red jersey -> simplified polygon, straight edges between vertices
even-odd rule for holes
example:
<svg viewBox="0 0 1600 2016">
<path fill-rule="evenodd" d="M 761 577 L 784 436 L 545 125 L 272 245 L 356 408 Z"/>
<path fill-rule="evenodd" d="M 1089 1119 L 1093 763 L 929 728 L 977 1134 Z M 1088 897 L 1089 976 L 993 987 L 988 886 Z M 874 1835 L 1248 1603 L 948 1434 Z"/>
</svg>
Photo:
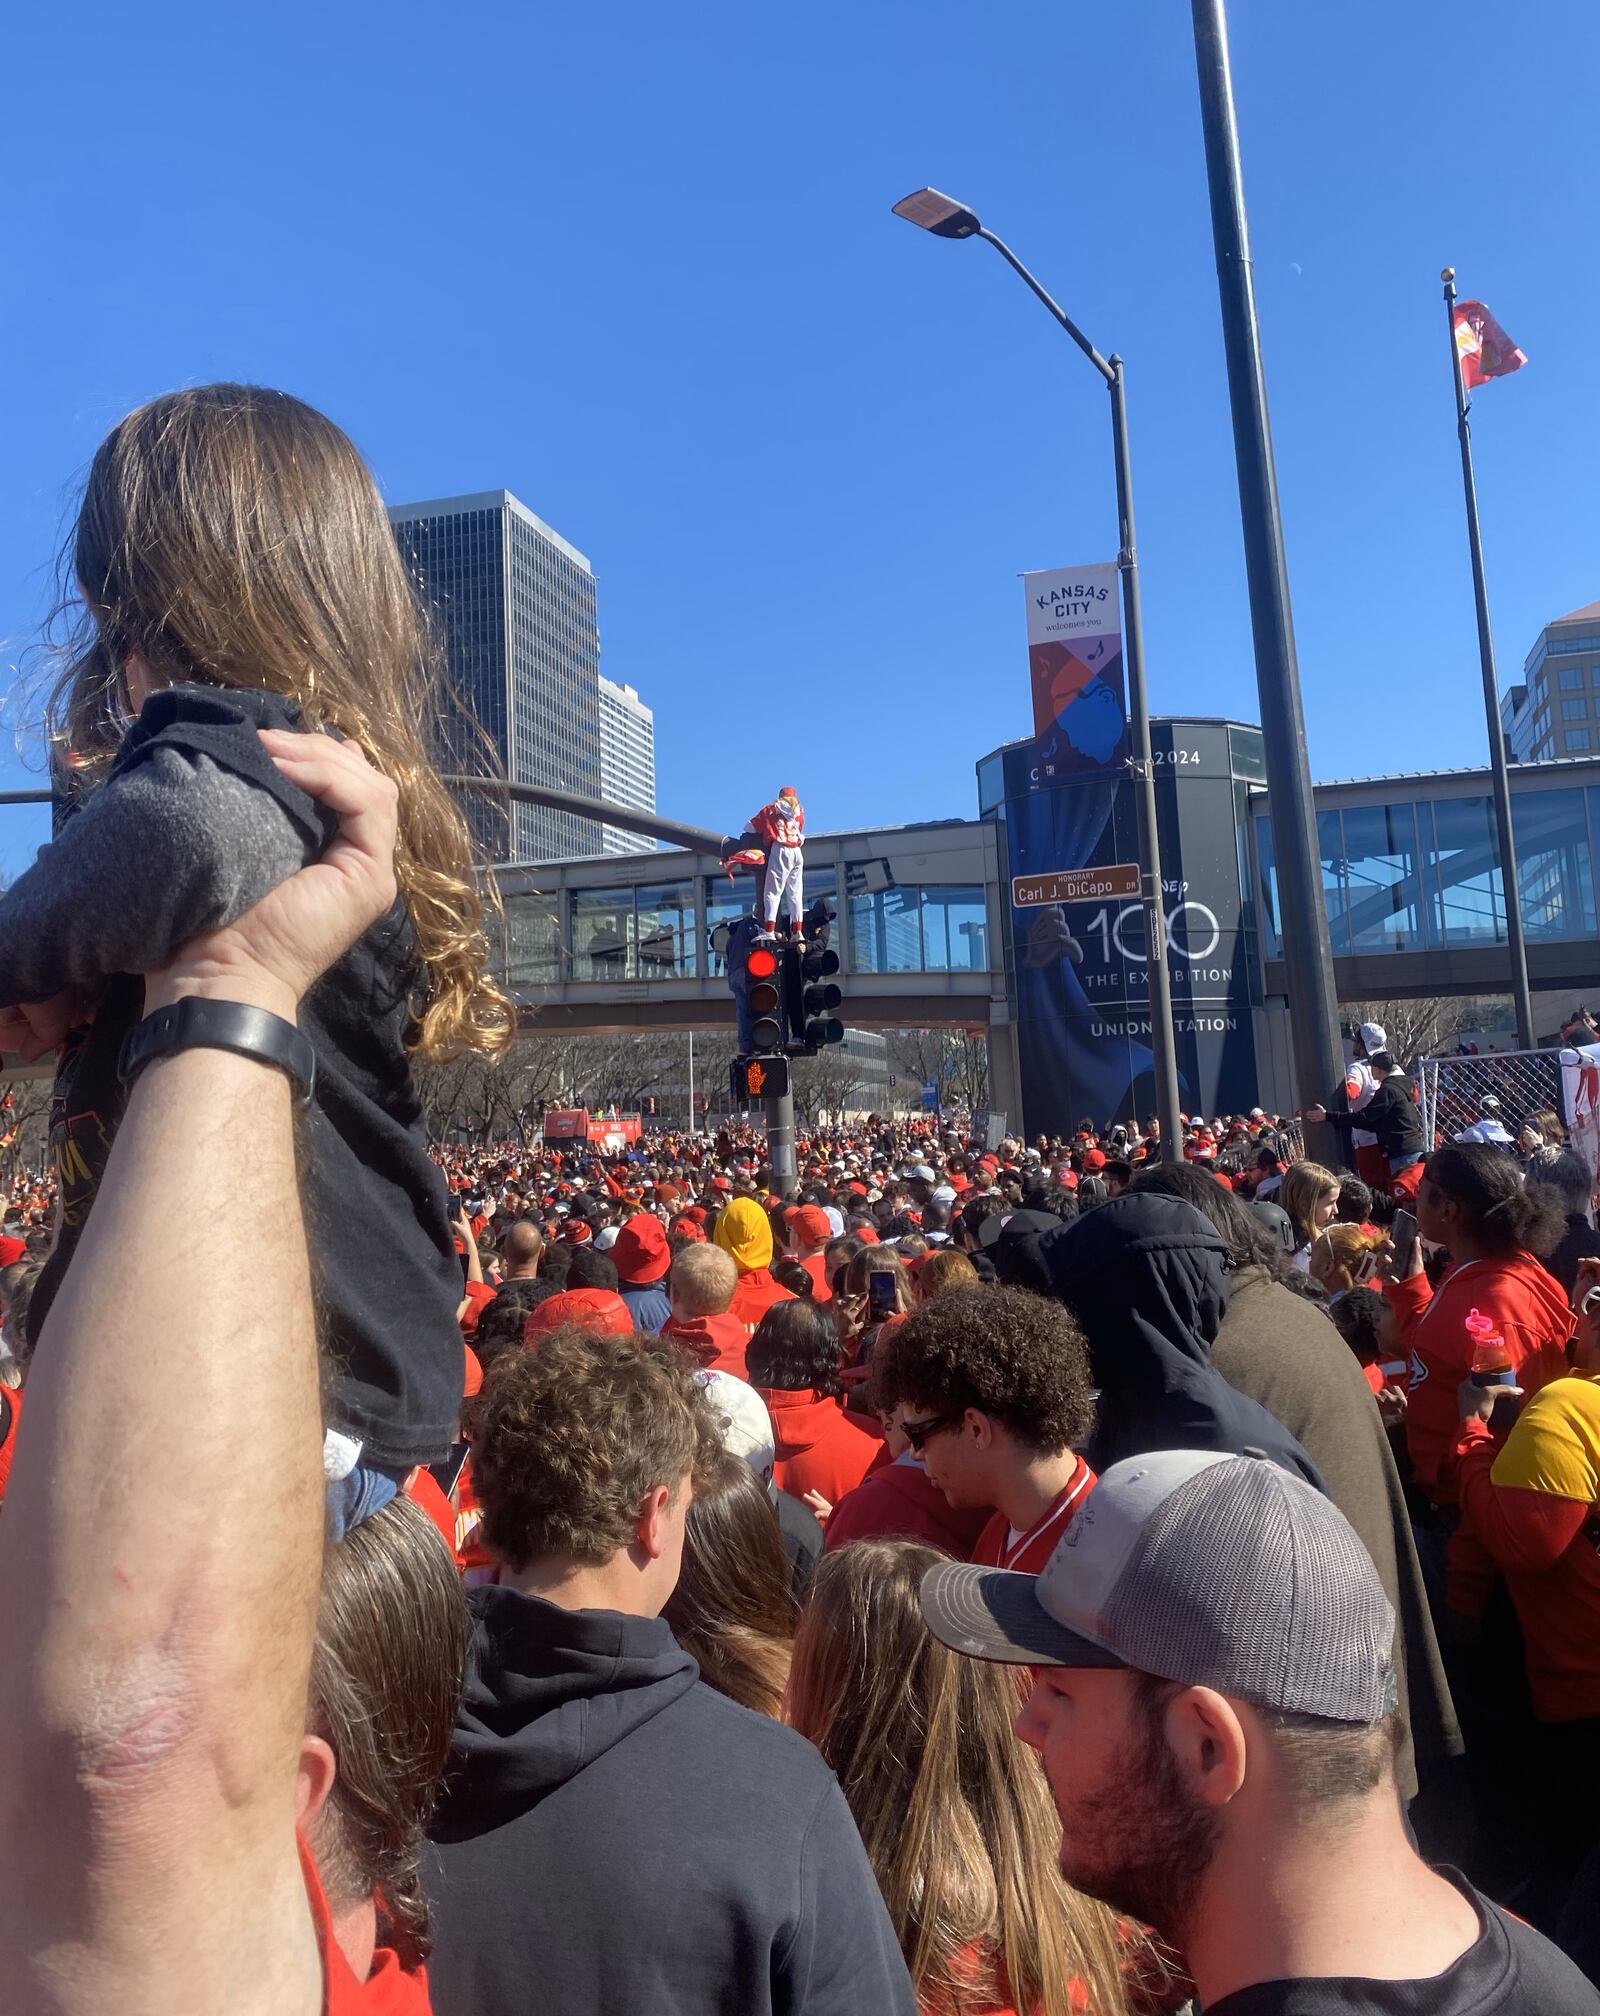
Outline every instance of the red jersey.
<svg viewBox="0 0 1600 2016">
<path fill-rule="evenodd" d="M 921 1464 L 895 1460 L 875 1469 L 837 1504 L 826 1526 L 826 1550 L 831 1552 L 853 1541 L 881 1537 L 906 1537 L 927 1541 L 957 1559 L 966 1560 L 991 1516 L 989 1508 L 956 1509 L 929 1479 Z"/>
<path fill-rule="evenodd" d="M 701 1369 L 723 1371 L 747 1381 L 746 1353 L 750 1332 L 739 1318 L 730 1311 L 701 1317 L 680 1319 L 674 1316 L 662 1327 L 661 1336 L 671 1341 L 695 1360 Z"/>
<path fill-rule="evenodd" d="M 885 1450 L 882 1437 L 846 1411 L 838 1398 L 817 1395 L 812 1389 L 791 1390 L 756 1387 L 772 1418 L 775 1440 L 774 1480 L 779 1488 L 799 1497 L 814 1489 L 833 1506 L 858 1484 Z"/>
<path fill-rule="evenodd" d="M 15 1448 L 16 1429 L 23 1402 L 23 1389 L 0 1388 L 0 1503 L 4 1498 Z"/>
<path fill-rule="evenodd" d="M 761 1318 L 772 1305 L 783 1300 L 794 1299 L 791 1293 L 774 1280 L 768 1268 L 760 1267 L 741 1274 L 731 1299 L 728 1312 L 741 1324 L 747 1337 L 753 1336 Z"/>
<path fill-rule="evenodd" d="M 812 1300 L 820 1307 L 831 1303 L 833 1299 L 825 1268 L 825 1254 L 819 1253 L 800 1257 L 799 1263 L 810 1275 L 814 1284 Z"/>
<path fill-rule="evenodd" d="M 770 844 L 785 846 L 801 846 L 803 842 L 804 816 L 803 809 L 796 803 L 793 816 L 786 816 L 781 812 L 778 801 L 774 801 L 761 809 L 750 821 L 751 829 Z"/>
<path fill-rule="evenodd" d="M 328 1903 L 308 1847 L 301 1836 L 298 1843 L 305 1886 L 323 1966 L 324 1988 L 324 2016 L 432 2016 L 425 1969 L 407 1973 L 393 1950 L 379 1947 L 374 1952 L 371 1968 L 365 1981 L 358 1981 L 334 1934 Z"/>
<path fill-rule="evenodd" d="M 1568 1372 L 1565 1347 L 1575 1322 L 1559 1285 L 1531 1254 L 1516 1252 L 1469 1262 L 1450 1270 L 1435 1293 L 1422 1273 L 1385 1284 L 1411 1361 L 1405 1431 L 1408 1450 L 1419 1485 L 1437 1502 L 1454 1502 L 1456 1494 L 1451 1462 L 1459 1431 L 1457 1388 L 1470 1372 L 1474 1345 L 1464 1321 L 1474 1308 L 1495 1320 L 1507 1344 L 1516 1381 L 1528 1396 Z"/>
<path fill-rule="evenodd" d="M 1095 1474 L 1080 1457 L 1070 1479 L 1039 1520 L 1025 1532 L 1014 1536 L 1004 1513 L 994 1512 L 980 1535 L 970 1557 L 976 1564 L 1038 1575 L 1044 1569 L 1077 1510 L 1096 1482 Z"/>
</svg>

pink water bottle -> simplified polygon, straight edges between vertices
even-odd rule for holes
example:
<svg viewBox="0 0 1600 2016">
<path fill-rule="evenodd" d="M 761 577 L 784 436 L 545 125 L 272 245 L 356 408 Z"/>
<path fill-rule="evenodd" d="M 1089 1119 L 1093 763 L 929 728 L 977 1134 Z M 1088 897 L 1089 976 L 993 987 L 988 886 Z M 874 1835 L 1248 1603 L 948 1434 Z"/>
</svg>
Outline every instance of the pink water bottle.
<svg viewBox="0 0 1600 2016">
<path fill-rule="evenodd" d="M 1465 1327 L 1473 1342 L 1470 1375 L 1473 1385 L 1483 1388 L 1515 1384 L 1515 1378 L 1510 1351 L 1502 1333 L 1492 1317 L 1483 1315 L 1474 1307 L 1465 1320 Z"/>
</svg>

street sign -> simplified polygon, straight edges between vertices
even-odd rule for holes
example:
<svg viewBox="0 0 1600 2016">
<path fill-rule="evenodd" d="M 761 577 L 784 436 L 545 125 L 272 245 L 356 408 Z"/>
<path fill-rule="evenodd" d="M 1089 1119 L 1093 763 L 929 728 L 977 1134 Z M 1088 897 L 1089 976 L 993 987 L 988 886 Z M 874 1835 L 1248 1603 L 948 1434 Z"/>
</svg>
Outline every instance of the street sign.
<svg viewBox="0 0 1600 2016">
<path fill-rule="evenodd" d="M 1141 888 L 1141 873 L 1137 864 L 1113 864 L 1108 866 L 1067 870 L 1053 874 L 1015 876 L 1012 881 L 1012 900 L 1015 907 L 1023 907 L 1074 902 L 1138 899 Z"/>
</svg>

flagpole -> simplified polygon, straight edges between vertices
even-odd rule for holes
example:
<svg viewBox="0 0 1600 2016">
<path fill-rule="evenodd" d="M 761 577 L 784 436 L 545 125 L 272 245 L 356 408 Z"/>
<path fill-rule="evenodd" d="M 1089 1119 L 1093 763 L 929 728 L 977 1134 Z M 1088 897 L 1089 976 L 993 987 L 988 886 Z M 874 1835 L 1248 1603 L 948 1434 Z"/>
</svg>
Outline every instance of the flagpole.
<svg viewBox="0 0 1600 2016">
<path fill-rule="evenodd" d="M 1441 274 L 1454 383 L 1467 524 L 1475 597 L 1480 660 L 1488 732 L 1499 855 L 1502 869 L 1511 987 L 1520 1049 L 1533 1049 L 1535 1042 L 1504 736 L 1500 714 L 1497 673 L 1489 614 L 1466 392 L 1455 324 L 1455 270 L 1447 266 Z"/>
</svg>

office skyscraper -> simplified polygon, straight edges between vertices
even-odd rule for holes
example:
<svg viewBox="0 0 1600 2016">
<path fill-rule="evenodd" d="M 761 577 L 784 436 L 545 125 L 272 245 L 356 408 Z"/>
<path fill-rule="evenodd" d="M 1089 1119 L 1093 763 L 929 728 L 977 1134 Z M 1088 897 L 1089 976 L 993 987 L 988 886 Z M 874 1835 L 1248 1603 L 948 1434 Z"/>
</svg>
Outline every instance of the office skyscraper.
<svg viewBox="0 0 1600 2016">
<path fill-rule="evenodd" d="M 505 490 L 396 506 L 389 513 L 400 551 L 443 632 L 451 686 L 475 715 L 510 780 L 601 796 L 600 713 L 595 581 L 587 559 Z M 508 825 L 499 800 L 475 792 L 463 800 L 475 840 L 488 858 L 533 861 L 601 852 L 601 823 L 531 805 L 512 806 Z M 472 725 L 459 715 L 446 723 L 447 751 L 453 767 L 474 770 Z"/>
<path fill-rule="evenodd" d="M 653 710 L 643 704 L 633 687 L 616 683 L 601 674 L 599 684 L 602 797 L 634 809 L 653 813 L 656 809 Z M 656 850 L 655 840 L 606 823 L 603 829 L 603 853 L 628 854 Z"/>
<path fill-rule="evenodd" d="M 1546 624 L 1524 664 L 1522 681 L 1510 687 L 1501 699 L 1501 717 L 1512 761 L 1532 762 L 1570 756 L 1587 757 L 1600 747 L 1600 602 L 1592 602 Z"/>
</svg>

